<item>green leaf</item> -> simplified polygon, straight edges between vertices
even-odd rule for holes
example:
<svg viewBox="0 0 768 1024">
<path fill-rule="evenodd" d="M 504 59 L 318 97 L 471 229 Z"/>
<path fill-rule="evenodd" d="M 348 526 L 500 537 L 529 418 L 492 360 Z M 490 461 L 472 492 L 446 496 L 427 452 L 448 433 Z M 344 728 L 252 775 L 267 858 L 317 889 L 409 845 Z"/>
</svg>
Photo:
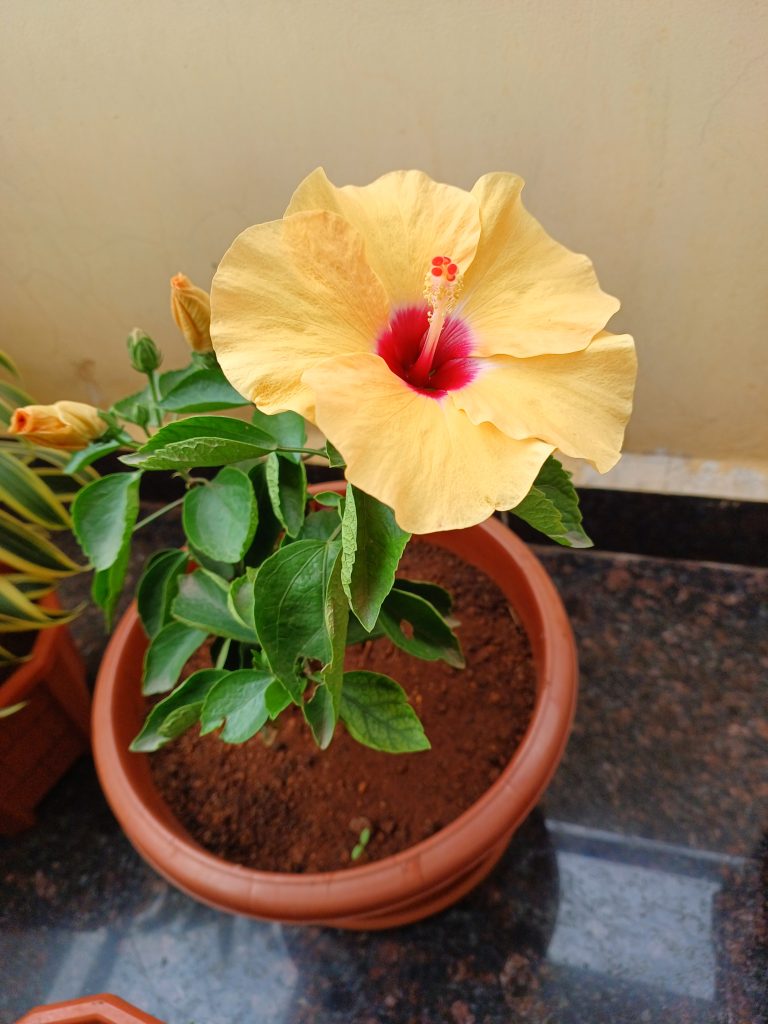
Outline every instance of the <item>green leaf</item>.
<svg viewBox="0 0 768 1024">
<path fill-rule="evenodd" d="M 138 611 L 146 632 L 150 638 L 154 638 L 171 619 L 171 604 L 177 593 L 179 576 L 187 569 L 188 556 L 185 552 L 174 549 L 157 552 L 148 563 L 139 582 L 137 590 L 137 599 Z"/>
<path fill-rule="evenodd" d="M 115 562 L 130 542 L 131 533 L 137 519 L 139 504 L 139 486 L 142 473 L 114 473 L 95 480 L 80 491 L 72 506 L 73 525 L 78 541 L 96 570 L 107 569 Z"/>
<path fill-rule="evenodd" d="M 333 737 L 337 719 L 337 713 L 334 706 L 334 698 L 325 682 L 317 686 L 311 699 L 302 705 L 304 717 L 310 727 L 316 743 L 323 750 L 327 749 Z"/>
<path fill-rule="evenodd" d="M 11 515 L 0 509 L 0 562 L 41 579 L 54 579 L 82 571 L 83 567 L 78 565 L 35 529 L 20 523 Z"/>
<path fill-rule="evenodd" d="M 6 352 L 0 350 L 0 367 L 4 369 L 15 377 L 19 378 L 19 372 L 15 362 Z"/>
<path fill-rule="evenodd" d="M 99 459 L 118 450 L 123 446 L 121 442 L 115 440 L 94 442 L 72 455 L 64 470 L 67 475 L 74 476 L 83 468 L 90 465 Z"/>
<path fill-rule="evenodd" d="M 211 411 L 247 405 L 251 403 L 235 390 L 218 367 L 197 370 L 182 379 L 166 392 L 161 402 L 162 408 L 168 411 L 183 413 L 194 413 Z"/>
<path fill-rule="evenodd" d="M 214 479 L 207 484 L 191 488 L 185 495 L 183 506 L 182 523 L 187 538 L 194 549 L 217 561 L 230 564 L 238 562 L 249 548 L 256 531 L 258 520 L 258 509 L 251 482 L 247 474 L 232 465 L 221 469 Z"/>
<path fill-rule="evenodd" d="M 255 643 L 256 637 L 230 609 L 228 602 L 229 585 L 226 581 L 204 569 L 200 569 L 179 579 L 177 596 L 172 604 L 172 613 L 176 619 L 183 622 L 187 625 L 219 636 L 226 637 L 245 643 Z"/>
<path fill-rule="evenodd" d="M 143 727 L 130 746 L 132 752 L 151 752 L 157 750 L 172 738 L 179 735 L 197 721 L 208 693 L 226 673 L 223 669 L 205 669 L 194 673 L 164 699 L 156 704 L 148 716 Z"/>
<path fill-rule="evenodd" d="M 293 703 L 291 695 L 279 680 L 273 679 L 265 694 L 265 700 L 270 719 L 273 720 L 279 716 L 289 705 Z"/>
<path fill-rule="evenodd" d="M 266 464 L 262 462 L 251 468 L 248 472 L 252 485 L 258 508 L 258 524 L 254 540 L 244 558 L 246 565 L 253 567 L 257 567 L 274 551 L 276 542 L 283 529 L 273 510 L 266 479 Z"/>
<path fill-rule="evenodd" d="M 6 381 L 0 381 L 0 400 L 12 410 L 22 406 L 34 404 L 34 399 L 24 390 Z"/>
<path fill-rule="evenodd" d="M 231 612 L 242 621 L 244 625 L 253 631 L 254 642 L 256 637 L 254 617 L 255 591 L 257 571 L 250 567 L 245 574 L 232 581 L 229 588 L 228 597 L 228 606 Z"/>
<path fill-rule="evenodd" d="M 415 581 L 402 578 L 397 578 L 393 588 L 406 593 L 414 594 L 429 602 L 444 618 L 451 613 L 453 603 L 451 594 L 439 585 L 425 581 Z"/>
<path fill-rule="evenodd" d="M 339 514 L 343 515 L 345 500 L 343 495 L 335 491 L 323 491 L 312 495 L 312 500 L 320 505 L 327 506 L 333 509 L 339 510 Z"/>
<path fill-rule="evenodd" d="M 121 457 L 124 463 L 150 469 L 175 469 L 193 467 L 213 467 L 258 458 L 274 450 L 277 445 L 274 439 L 250 424 L 220 416 L 193 416 L 164 426 L 137 452 Z"/>
<path fill-rule="evenodd" d="M 117 401 L 111 407 L 111 411 L 123 420 L 136 424 L 143 427 L 148 423 L 155 403 L 150 389 L 148 385 L 143 389 Z"/>
<path fill-rule="evenodd" d="M 400 529 L 390 508 L 349 484 L 342 523 L 342 584 L 349 599 L 350 606 L 364 627 L 370 631 L 374 627 L 383 601 L 392 588 L 396 570 L 410 534 Z"/>
<path fill-rule="evenodd" d="M 415 656 L 427 660 L 441 659 L 454 668 L 463 668 L 465 664 L 458 639 L 436 609 L 428 601 L 414 593 L 394 589 L 383 602 L 379 624 L 395 645 Z M 409 632 L 403 631 L 402 622 L 407 622 L 411 628 Z"/>
<path fill-rule="evenodd" d="M 201 567 L 229 582 L 236 576 L 236 568 L 234 563 L 225 563 L 212 558 L 188 544 L 190 553 L 191 560 Z"/>
<path fill-rule="evenodd" d="M 529 493 L 521 503 L 510 511 L 527 523 L 561 545 L 579 548 L 592 547 L 593 543 L 582 527 L 582 519 L 577 493 L 571 481 L 572 474 L 564 469 L 558 460 L 550 456 L 543 465 Z"/>
<path fill-rule="evenodd" d="M 305 422 L 302 416 L 294 412 L 288 411 L 278 414 L 268 415 L 255 408 L 252 415 L 252 423 L 257 427 L 275 439 L 279 448 L 301 448 L 305 446 L 306 440 L 306 433 Z M 301 459 L 301 453 L 295 452 L 286 452 L 284 456 L 298 463 Z"/>
<path fill-rule="evenodd" d="M 307 496 L 305 467 L 302 462 L 297 463 L 278 453 L 271 453 L 266 459 L 266 478 L 269 495 L 274 513 L 289 537 L 296 537 L 304 524 L 304 514 Z"/>
<path fill-rule="evenodd" d="M 71 620 L 75 613 L 46 609 L 40 606 L 31 596 L 9 580 L 7 575 L 0 574 L 0 615 L 8 619 L 28 622 L 34 629 Z"/>
<path fill-rule="evenodd" d="M 63 473 L 71 461 L 72 457 L 70 452 L 45 448 L 35 448 L 34 453 L 35 462 L 43 462 Z M 71 474 L 74 480 L 80 484 L 84 485 L 99 478 L 98 472 L 91 467 L 84 466 Z M 62 478 L 70 487 L 72 481 L 63 476 Z M 53 470 L 41 470 L 40 473 L 49 473 Z"/>
<path fill-rule="evenodd" d="M 324 509 L 308 514 L 296 539 L 308 539 L 329 540 L 339 529 L 341 521 L 337 512 L 333 509 Z"/>
<path fill-rule="evenodd" d="M 342 582 L 342 554 L 338 553 L 327 584 L 325 607 L 325 624 L 330 643 L 331 654 L 328 662 L 323 668 L 323 680 L 331 696 L 334 716 L 334 725 L 339 712 L 350 609 Z"/>
<path fill-rule="evenodd" d="M 25 519 L 51 529 L 60 529 L 70 526 L 70 515 L 60 500 L 40 477 L 36 471 L 30 468 L 12 453 L 2 450 L 0 454 L 0 500 Z"/>
<path fill-rule="evenodd" d="M 163 626 L 153 638 L 147 650 L 144 661 L 142 690 L 146 695 L 167 692 L 175 686 L 186 662 L 200 647 L 209 635 L 206 631 L 196 629 L 179 622 L 170 622 Z"/>
<path fill-rule="evenodd" d="M 340 546 L 338 542 L 326 543 L 315 540 L 301 540 L 281 548 L 265 561 L 259 569 L 254 617 L 259 640 L 272 670 L 298 704 L 301 698 L 295 673 L 296 660 L 301 657 L 314 658 L 326 665 L 332 657 L 331 643 L 326 629 L 325 610 L 329 581 Z"/>
<path fill-rule="evenodd" d="M 392 753 L 406 753 L 430 749 L 430 744 L 416 713 L 408 703 L 406 694 L 400 685 L 386 675 L 365 671 L 345 672 L 341 703 L 341 716 L 351 736 L 359 742 L 376 750 Z"/>
<path fill-rule="evenodd" d="M 328 459 L 330 468 L 345 468 L 345 462 L 342 456 L 330 441 L 326 441 L 326 456 Z"/>
<path fill-rule="evenodd" d="M 219 680 L 207 696 L 201 714 L 201 736 L 225 725 L 219 739 L 229 743 L 243 743 L 257 733 L 270 717 L 266 699 L 267 691 L 274 681 L 272 674 L 251 669 L 243 669 L 229 673 Z"/>
</svg>

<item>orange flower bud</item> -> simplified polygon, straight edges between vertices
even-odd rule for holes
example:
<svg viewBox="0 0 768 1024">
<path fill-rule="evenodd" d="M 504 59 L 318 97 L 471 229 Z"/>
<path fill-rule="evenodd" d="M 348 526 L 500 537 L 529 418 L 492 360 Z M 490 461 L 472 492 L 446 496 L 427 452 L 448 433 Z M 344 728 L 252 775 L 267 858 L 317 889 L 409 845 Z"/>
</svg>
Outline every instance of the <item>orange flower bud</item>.
<svg viewBox="0 0 768 1024">
<path fill-rule="evenodd" d="M 196 286 L 184 274 L 180 273 L 171 278 L 171 311 L 174 320 L 194 352 L 206 352 L 212 350 L 210 331 L 211 307 L 208 293 Z"/>
<path fill-rule="evenodd" d="M 9 428 L 9 433 L 23 437 L 27 440 L 46 447 L 72 450 L 82 448 L 105 433 L 107 429 L 107 425 L 95 407 L 84 403 L 63 400 L 50 405 L 33 405 L 17 408 L 14 412 Z"/>
</svg>

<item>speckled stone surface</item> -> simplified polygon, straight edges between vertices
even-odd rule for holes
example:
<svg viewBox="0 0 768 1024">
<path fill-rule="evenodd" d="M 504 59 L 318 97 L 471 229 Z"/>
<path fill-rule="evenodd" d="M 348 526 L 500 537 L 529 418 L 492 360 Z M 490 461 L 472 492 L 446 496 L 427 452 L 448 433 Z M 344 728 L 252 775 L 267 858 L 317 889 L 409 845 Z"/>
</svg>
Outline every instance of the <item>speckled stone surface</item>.
<svg viewBox="0 0 768 1024">
<path fill-rule="evenodd" d="M 532 813 L 491 878 L 457 907 L 411 928 L 367 935 L 312 928 L 287 928 L 234 917 L 200 906 L 162 882 L 132 851 L 102 799 L 89 760 L 82 761 L 42 804 L 38 828 L 14 840 L 0 840 L 0 1024 L 10 1024 L 33 1005 L 109 990 L 171 1024 L 617 1024 L 756 1024 L 768 1020 L 768 713 L 768 570 L 548 549 L 539 552 L 557 582 L 573 620 L 581 657 L 582 689 L 574 734 L 563 763 L 541 806 Z M 93 671 L 103 644 L 97 618 L 89 613 L 74 626 Z"/>
</svg>

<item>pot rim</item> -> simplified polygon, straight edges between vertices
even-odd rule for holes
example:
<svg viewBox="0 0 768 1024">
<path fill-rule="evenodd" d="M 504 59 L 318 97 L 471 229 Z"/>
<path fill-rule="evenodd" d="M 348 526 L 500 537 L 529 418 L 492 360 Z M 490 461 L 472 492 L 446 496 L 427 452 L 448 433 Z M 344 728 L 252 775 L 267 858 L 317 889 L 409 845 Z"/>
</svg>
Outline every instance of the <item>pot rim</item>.
<svg viewBox="0 0 768 1024">
<path fill-rule="evenodd" d="M 93 752 L 102 787 L 118 820 L 141 855 L 174 884 L 212 906 L 264 918 L 305 924 L 381 912 L 395 904 L 404 904 L 445 885 L 450 878 L 467 872 L 487 855 L 489 848 L 510 836 L 537 803 L 563 755 L 575 709 L 578 675 L 575 642 L 565 610 L 549 575 L 526 545 L 496 519 L 468 529 L 415 537 L 454 551 L 473 537 L 488 553 L 480 567 L 498 584 L 521 619 L 532 645 L 537 675 L 537 696 L 526 734 L 499 777 L 478 800 L 439 832 L 400 852 L 372 863 L 328 872 L 296 874 L 258 870 L 238 865 L 212 854 L 195 842 L 169 812 L 148 778 L 147 755 L 130 753 L 118 740 L 121 690 L 135 681 L 119 671 L 122 654 L 133 642 L 147 643 L 134 602 L 124 615 L 108 645 L 98 674 L 93 705 Z M 531 603 L 526 615 L 515 605 L 515 598 Z"/>
</svg>

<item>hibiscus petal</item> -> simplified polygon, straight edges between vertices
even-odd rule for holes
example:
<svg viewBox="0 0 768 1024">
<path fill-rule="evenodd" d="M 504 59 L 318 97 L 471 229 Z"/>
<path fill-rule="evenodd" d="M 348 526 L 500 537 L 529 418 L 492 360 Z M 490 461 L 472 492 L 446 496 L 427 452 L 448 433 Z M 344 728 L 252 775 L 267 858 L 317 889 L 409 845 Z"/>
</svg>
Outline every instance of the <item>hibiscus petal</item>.
<svg viewBox="0 0 768 1024">
<path fill-rule="evenodd" d="M 517 439 L 536 437 L 553 445 L 567 455 L 588 459 L 599 472 L 606 472 L 618 461 L 626 423 L 630 415 L 637 366 L 633 339 L 628 335 L 613 335 L 604 331 L 580 352 L 518 359 L 508 355 L 476 360 L 479 370 L 474 379 L 463 388 L 450 393 L 453 402 L 476 424 L 491 422 L 510 437 Z"/>
<path fill-rule="evenodd" d="M 524 498 L 553 446 L 537 440 L 513 440 L 490 424 L 475 425 L 448 398 L 436 399 L 416 392 L 390 370 L 380 356 L 357 354 L 328 360 L 305 373 L 304 380 L 316 393 L 316 422 L 345 458 L 347 480 L 393 508 L 398 524 L 406 531 L 419 533 L 462 528 L 482 522 L 496 509 L 511 509 Z"/>
<path fill-rule="evenodd" d="M 332 355 L 358 351 L 370 351 L 388 321 L 389 305 L 381 283 L 365 261 L 363 237 L 336 213 L 314 211 L 251 227 L 238 236 L 224 257 L 213 280 L 211 335 L 219 364 L 234 387 L 269 414 L 292 409 L 311 418 L 312 394 L 301 381 L 303 371 Z"/>
<path fill-rule="evenodd" d="M 464 273 L 474 258 L 480 232 L 478 201 L 468 192 L 455 187 L 435 182 L 421 171 L 399 171 L 388 173 L 365 187 L 347 186 L 338 188 L 329 181 L 323 169 L 319 167 L 298 186 L 286 211 L 287 215 L 301 211 L 323 209 L 338 213 L 359 230 L 366 240 L 366 258 L 384 285 L 393 305 L 405 305 L 421 300 L 425 277 L 434 256 L 449 256 Z"/>
<path fill-rule="evenodd" d="M 586 256 L 574 253 L 552 239 L 524 208 L 520 196 L 524 181 L 514 174 L 493 173 L 481 177 L 471 191 L 480 204 L 482 231 L 475 258 L 465 277 L 465 287 L 458 313 L 469 321 L 478 340 L 478 353 L 483 355 L 506 354 L 522 357 L 578 351 L 585 348 L 618 309 L 619 301 L 600 290 L 592 264 Z"/>
</svg>

